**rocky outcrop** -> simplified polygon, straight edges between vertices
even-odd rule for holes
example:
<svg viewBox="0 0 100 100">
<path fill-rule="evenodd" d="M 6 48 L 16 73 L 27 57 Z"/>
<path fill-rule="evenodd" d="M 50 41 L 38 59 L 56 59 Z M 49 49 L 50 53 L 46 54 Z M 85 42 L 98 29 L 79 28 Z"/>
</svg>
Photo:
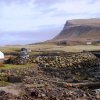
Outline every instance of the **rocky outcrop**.
<svg viewBox="0 0 100 100">
<path fill-rule="evenodd" d="M 94 65 L 94 60 L 96 60 L 96 55 L 95 57 L 92 53 L 86 52 L 88 53 L 71 53 L 63 55 L 48 56 L 38 56 L 36 59 L 37 64 L 41 67 L 43 66 L 44 67 L 51 67 L 55 68 L 55 67 L 59 68 L 68 67 L 66 68 L 70 67 L 72 68 L 72 67 L 76 68 L 74 67 L 89 67 L 93 65 Z"/>
<path fill-rule="evenodd" d="M 89 89 L 85 87 L 83 89 L 72 87 L 68 87 L 69 82 L 68 84 L 65 80 L 64 82 L 62 80 L 58 80 L 58 78 L 55 78 L 56 82 L 51 80 L 54 80 L 54 78 L 51 78 L 46 75 L 40 74 L 39 75 L 39 71 L 38 69 L 36 70 L 34 66 L 33 68 L 17 69 L 18 70 L 14 69 L 10 70 L 10 73 L 13 74 L 17 74 L 17 75 L 21 74 L 22 77 L 24 77 L 23 83 L 19 84 L 20 85 L 16 84 L 16 87 L 12 85 L 6 89 L 10 89 L 7 91 L 5 90 L 1 91 L 0 89 L 0 100 L 82 100 L 80 99 L 85 100 L 100 100 L 100 90 L 98 89 Z M 21 89 L 20 94 L 15 95 L 14 93 L 8 91 L 12 89 Z M 89 84 L 95 84 L 97 83 L 93 82 L 91 83 Z M 88 85 L 89 83 L 84 83 Z M 79 83 L 79 84 L 83 85 L 80 83 Z M 62 85 L 63 82 L 64 84 Z M 3 72 L 4 74 L 4 71 Z M 6 71 L 5 72 L 6 74 Z"/>
<path fill-rule="evenodd" d="M 64 26 L 64 27 L 60 33 L 53 39 L 51 41 L 55 42 L 60 41 L 66 41 L 68 43 L 72 43 L 70 42 L 77 43 L 84 43 L 88 41 L 92 41 L 94 43 L 96 41 L 100 41 L 100 19 L 77 19 L 75 20 L 68 20 Z"/>
<path fill-rule="evenodd" d="M 14 63 L 12 64 L 21 64 L 34 63 L 38 65 L 39 66 L 39 70 L 40 68 L 46 76 L 47 75 L 51 77 L 57 77 L 61 79 L 66 80 L 68 82 L 77 82 L 85 80 L 90 80 L 95 81 L 95 80 L 99 81 L 100 79 L 100 72 L 99 74 L 100 69 L 100 65 L 99 61 L 100 62 L 99 58 L 98 58 L 93 54 L 90 52 L 81 52 L 77 53 L 66 53 L 46 54 L 43 53 L 43 54 L 35 56 L 31 56 L 27 59 L 23 59 L 19 57 L 15 58 L 12 60 L 10 61 Z"/>
<path fill-rule="evenodd" d="M 100 92 L 99 87 L 97 90 L 97 86 L 100 84 L 100 80 L 99 77 L 97 78 L 96 76 L 100 76 L 100 62 L 99 64 L 100 60 L 95 56 L 91 53 L 87 52 L 82 52 L 80 53 L 69 53 L 47 54 L 43 54 L 29 58 L 32 61 L 37 64 L 32 64 L 28 66 L 29 65 L 25 65 L 25 67 L 21 68 L 19 68 L 0 70 L 0 77 L 1 81 L 11 82 L 11 84 L 13 83 L 16 83 L 16 88 L 12 87 L 12 84 L 11 86 L 11 90 L 12 88 L 20 90 L 20 94 L 16 95 L 14 93 L 7 91 L 0 91 L 0 100 L 82 100 L 100 100 Z M 17 58 L 16 62 L 19 61 L 17 56 Z M 95 88 L 93 89 L 89 88 L 91 87 Z M 12 59 L 15 61 L 16 58 Z M 38 63 L 39 66 L 37 66 L 37 65 Z M 9 88 L 6 89 L 8 89 L 10 90 Z M 52 62 L 52 66 L 51 64 Z"/>
<path fill-rule="evenodd" d="M 37 57 L 36 62 L 39 66 L 40 69 L 42 69 L 45 75 L 48 75 L 52 77 L 57 77 L 67 81 L 68 82 L 80 82 L 84 80 L 90 80 L 94 81 L 96 80 L 100 80 L 100 78 L 98 77 L 100 73 L 99 74 L 100 69 L 100 65 L 99 64 L 100 60 L 95 56 L 91 53 L 87 52 L 83 53 L 76 53 L 67 55 L 51 56 L 41 56 Z"/>
</svg>

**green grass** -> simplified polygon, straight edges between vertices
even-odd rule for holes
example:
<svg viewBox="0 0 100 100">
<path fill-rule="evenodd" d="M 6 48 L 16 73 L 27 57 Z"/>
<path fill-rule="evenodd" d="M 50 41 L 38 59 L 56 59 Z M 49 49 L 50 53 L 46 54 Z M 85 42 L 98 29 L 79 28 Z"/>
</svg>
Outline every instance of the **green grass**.
<svg viewBox="0 0 100 100">
<path fill-rule="evenodd" d="M 14 69 L 18 69 L 22 68 L 31 67 L 32 65 L 32 64 L 20 65 L 7 64 L 3 65 L 5 66 L 0 67 L 0 70 L 5 70 Z"/>
<path fill-rule="evenodd" d="M 12 84 L 11 83 L 3 81 L 0 81 L 0 87 L 10 85 L 8 84 Z"/>
</svg>

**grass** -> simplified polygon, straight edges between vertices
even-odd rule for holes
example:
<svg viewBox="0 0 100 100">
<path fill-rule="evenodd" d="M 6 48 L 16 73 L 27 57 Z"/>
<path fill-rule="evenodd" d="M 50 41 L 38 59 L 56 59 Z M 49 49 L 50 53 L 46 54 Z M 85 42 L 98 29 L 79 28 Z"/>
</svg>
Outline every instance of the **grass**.
<svg viewBox="0 0 100 100">
<path fill-rule="evenodd" d="M 5 65 L 0 67 L 0 70 L 4 70 L 15 69 L 19 69 L 28 67 L 32 67 L 33 65 L 32 64 L 20 65 L 7 64 L 5 64 Z"/>
<path fill-rule="evenodd" d="M 84 50 L 88 50 L 86 51 L 93 50 L 100 50 L 100 46 L 92 45 L 76 45 L 74 46 L 57 46 L 53 48 L 49 48 L 48 50 L 59 50 L 67 52 L 82 52 Z"/>
<path fill-rule="evenodd" d="M 68 46 L 64 46 L 52 44 L 39 44 L 35 45 L 26 45 L 20 46 L 22 45 L 16 46 L 10 46 L 0 47 L 0 50 L 3 52 L 16 52 L 16 51 L 21 49 L 22 48 L 29 48 L 34 51 L 31 53 L 37 53 L 40 51 L 55 51 L 56 50 L 70 52 L 79 52 L 85 50 L 100 50 L 100 46 L 98 45 L 78 45 Z M 38 52 L 36 52 L 37 50 Z"/>
<path fill-rule="evenodd" d="M 3 81 L 0 81 L 0 87 L 10 85 L 8 84 L 12 84 L 11 83 Z"/>
<path fill-rule="evenodd" d="M 10 47 L 6 46 L 4 47 L 0 47 L 0 51 L 4 52 L 4 53 L 8 52 L 7 53 L 11 52 L 15 52 L 15 51 L 20 49 L 17 47 L 12 47 L 14 46 Z"/>
</svg>

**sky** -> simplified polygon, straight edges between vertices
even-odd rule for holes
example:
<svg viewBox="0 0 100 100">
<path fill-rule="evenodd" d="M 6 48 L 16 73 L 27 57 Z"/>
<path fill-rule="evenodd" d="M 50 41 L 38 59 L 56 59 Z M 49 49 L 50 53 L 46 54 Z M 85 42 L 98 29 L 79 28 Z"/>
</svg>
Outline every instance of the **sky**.
<svg viewBox="0 0 100 100">
<path fill-rule="evenodd" d="M 44 41 L 50 39 L 51 39 L 57 35 L 62 29 L 67 19 L 68 20 L 74 19 L 93 18 L 99 18 L 100 16 L 100 0 L 0 0 L 0 45 L 20 44 L 26 44 Z"/>
</svg>

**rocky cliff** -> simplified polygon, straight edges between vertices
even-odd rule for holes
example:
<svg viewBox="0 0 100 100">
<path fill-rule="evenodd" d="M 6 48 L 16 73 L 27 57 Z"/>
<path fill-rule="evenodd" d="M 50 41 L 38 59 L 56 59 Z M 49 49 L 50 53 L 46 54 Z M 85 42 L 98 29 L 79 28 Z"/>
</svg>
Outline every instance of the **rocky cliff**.
<svg viewBox="0 0 100 100">
<path fill-rule="evenodd" d="M 60 33 L 54 38 L 53 37 L 52 41 L 66 41 L 70 42 L 68 41 L 72 42 L 70 41 L 79 42 L 84 42 L 82 43 L 87 42 L 91 42 L 89 41 L 93 42 L 98 41 L 96 42 L 100 41 L 100 19 L 77 19 L 73 20 L 69 20 L 65 23 L 64 27 Z"/>
</svg>

